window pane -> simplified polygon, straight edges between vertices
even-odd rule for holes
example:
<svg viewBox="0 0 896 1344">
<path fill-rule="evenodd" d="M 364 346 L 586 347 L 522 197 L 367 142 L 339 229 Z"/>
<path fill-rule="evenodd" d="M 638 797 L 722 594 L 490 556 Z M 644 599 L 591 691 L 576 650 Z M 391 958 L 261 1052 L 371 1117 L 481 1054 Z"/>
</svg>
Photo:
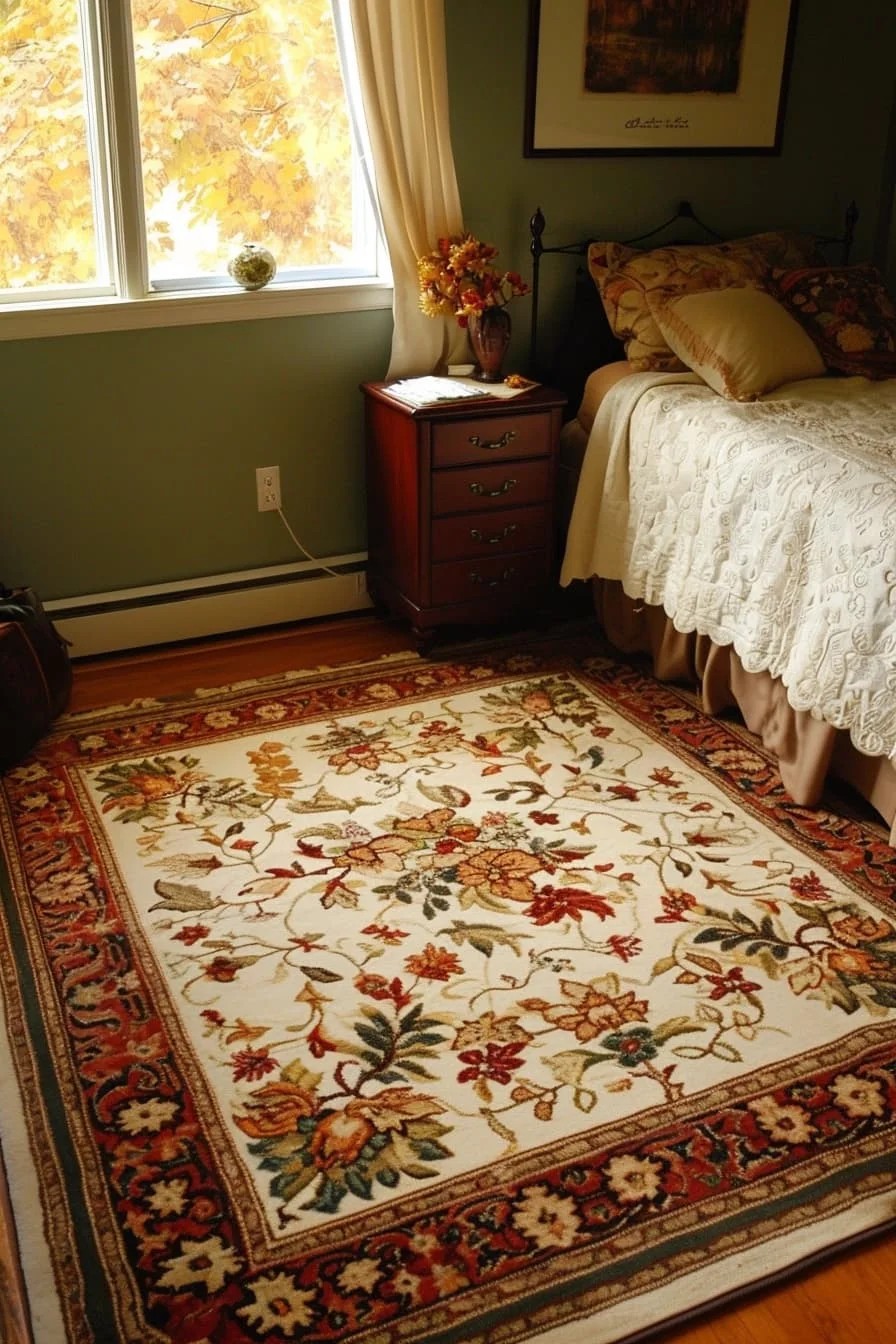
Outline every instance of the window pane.
<svg viewBox="0 0 896 1344">
<path fill-rule="evenodd" d="M 263 244 L 276 256 L 279 276 L 298 268 L 358 265 L 355 221 L 357 212 L 349 122 L 329 0 L 258 0 L 251 5 L 201 3 L 197 0 L 131 0 L 150 278 L 154 283 L 226 274 L 227 262 L 245 241 Z"/>
<path fill-rule="evenodd" d="M 0 0 L 0 289 L 29 290 L 41 287 L 57 288 L 97 283 L 101 264 L 96 231 L 92 189 L 85 74 L 78 0 Z"/>
</svg>

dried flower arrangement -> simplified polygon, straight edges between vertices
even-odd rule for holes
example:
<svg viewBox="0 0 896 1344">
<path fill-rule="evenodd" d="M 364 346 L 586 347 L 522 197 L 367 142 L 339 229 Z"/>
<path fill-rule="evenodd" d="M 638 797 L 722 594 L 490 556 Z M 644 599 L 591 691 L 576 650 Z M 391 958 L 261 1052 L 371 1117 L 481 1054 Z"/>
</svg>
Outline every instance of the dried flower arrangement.
<svg viewBox="0 0 896 1344">
<path fill-rule="evenodd" d="M 465 233 L 439 239 L 437 249 L 418 259 L 417 263 L 420 289 L 420 307 L 427 316 L 454 316 L 461 327 L 466 327 L 471 316 L 478 316 L 487 308 L 506 306 L 511 298 L 523 296 L 529 292 L 529 287 L 517 272 L 500 270 L 493 264 L 499 250 L 481 242 L 471 234 Z"/>
</svg>

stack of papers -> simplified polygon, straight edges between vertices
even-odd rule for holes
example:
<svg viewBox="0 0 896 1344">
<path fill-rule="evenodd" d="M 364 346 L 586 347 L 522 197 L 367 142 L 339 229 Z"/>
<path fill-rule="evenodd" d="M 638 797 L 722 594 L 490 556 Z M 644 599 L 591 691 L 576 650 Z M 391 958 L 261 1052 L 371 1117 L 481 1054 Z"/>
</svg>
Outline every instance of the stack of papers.
<svg viewBox="0 0 896 1344">
<path fill-rule="evenodd" d="M 517 396 L 538 384 L 528 381 L 523 387 L 512 387 L 505 383 L 483 383 L 472 378 L 456 377 L 425 376 L 400 380 L 385 386 L 383 390 L 390 395 L 413 407 L 422 407 L 442 402 L 453 402 L 471 399 L 492 398 L 505 399 Z"/>
<path fill-rule="evenodd" d="M 445 401 L 454 401 L 486 397 L 489 393 L 484 386 L 471 380 L 451 377 L 426 376 L 401 380 L 388 385 L 384 390 L 410 405 L 419 407 Z"/>
</svg>

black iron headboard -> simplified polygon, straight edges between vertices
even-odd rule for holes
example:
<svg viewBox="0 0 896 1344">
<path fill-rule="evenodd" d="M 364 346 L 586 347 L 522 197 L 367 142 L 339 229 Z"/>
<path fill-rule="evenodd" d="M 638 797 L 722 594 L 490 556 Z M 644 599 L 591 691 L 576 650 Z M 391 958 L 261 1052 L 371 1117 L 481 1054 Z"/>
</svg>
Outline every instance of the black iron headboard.
<svg viewBox="0 0 896 1344">
<path fill-rule="evenodd" d="M 530 252 L 532 257 L 530 367 L 533 377 L 558 385 L 568 396 L 567 414 L 575 415 L 585 380 L 592 370 L 603 364 L 623 357 L 622 346 L 610 330 L 597 290 L 583 265 L 577 267 L 572 312 L 562 346 L 562 357 L 554 368 L 543 368 L 539 361 L 538 343 L 539 325 L 540 271 L 542 256 L 562 255 L 586 258 L 590 243 L 599 235 L 595 231 L 586 239 L 571 243 L 547 246 L 542 241 L 547 222 L 540 206 L 529 220 Z M 722 240 L 723 236 L 702 221 L 688 200 L 681 200 L 672 214 L 660 224 L 634 237 L 621 240 L 624 244 L 636 246 L 667 231 L 684 222 L 710 240 Z M 853 200 L 845 212 L 843 233 L 836 235 L 815 235 L 820 247 L 837 247 L 839 264 L 847 264 L 850 257 L 859 211 Z M 682 238 L 670 238 L 669 242 L 683 242 Z"/>
</svg>

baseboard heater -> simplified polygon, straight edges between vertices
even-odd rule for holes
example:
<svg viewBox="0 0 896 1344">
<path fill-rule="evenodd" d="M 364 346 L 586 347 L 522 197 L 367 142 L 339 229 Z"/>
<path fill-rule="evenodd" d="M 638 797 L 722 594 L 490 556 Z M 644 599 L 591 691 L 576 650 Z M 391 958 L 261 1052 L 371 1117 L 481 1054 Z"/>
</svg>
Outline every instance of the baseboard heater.
<svg viewBox="0 0 896 1344">
<path fill-rule="evenodd" d="M 250 630 L 370 608 L 365 579 L 366 552 L 307 562 L 44 602 L 60 634 L 69 641 L 73 659 Z"/>
</svg>

